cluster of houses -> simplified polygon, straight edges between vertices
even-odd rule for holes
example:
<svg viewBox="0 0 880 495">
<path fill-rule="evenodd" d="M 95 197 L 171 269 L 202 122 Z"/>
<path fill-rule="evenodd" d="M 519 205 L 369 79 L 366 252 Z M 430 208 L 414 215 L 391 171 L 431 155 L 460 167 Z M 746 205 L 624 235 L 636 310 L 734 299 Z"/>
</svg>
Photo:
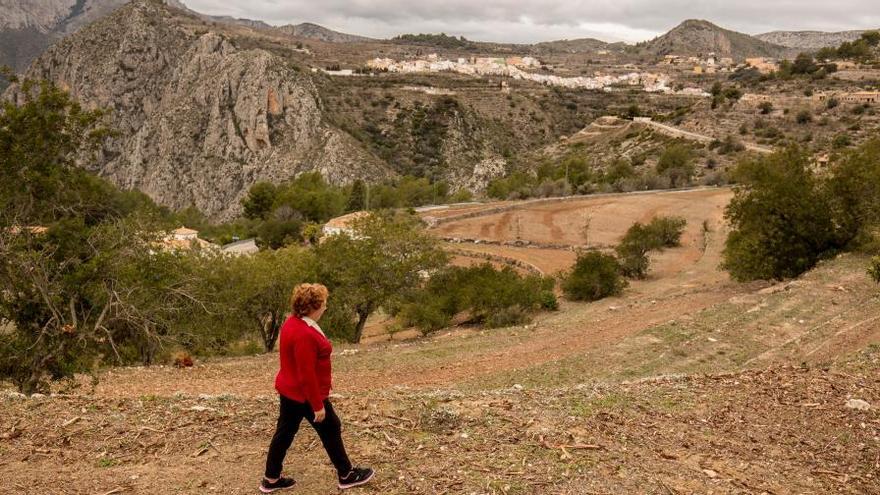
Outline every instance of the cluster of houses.
<svg viewBox="0 0 880 495">
<path fill-rule="evenodd" d="M 736 68 L 733 58 L 727 57 L 717 57 L 714 52 L 709 54 L 705 58 L 690 56 L 675 55 L 673 54 L 667 55 L 660 61 L 660 65 L 667 65 L 681 67 L 692 68 L 693 72 L 697 74 L 704 74 L 702 73 L 712 74 L 718 72 L 728 72 Z"/>
<path fill-rule="evenodd" d="M 737 69 L 749 67 L 756 69 L 763 74 L 768 74 L 778 70 L 779 66 L 778 62 L 774 59 L 763 57 L 746 58 L 743 64 L 736 64 L 733 58 L 729 57 L 718 57 L 713 51 L 704 58 L 693 56 L 687 56 L 671 54 L 664 56 L 659 65 L 673 66 L 683 68 L 696 74 L 713 74 L 719 72 L 731 72 Z"/>
<path fill-rule="evenodd" d="M 657 92 L 695 96 L 705 96 L 704 92 L 697 88 L 688 88 L 676 91 L 669 87 L 670 80 L 668 76 L 661 74 L 634 72 L 617 75 L 608 75 L 597 73 L 591 77 L 584 76 L 566 77 L 549 74 L 529 72 L 525 69 L 541 67 L 540 61 L 531 57 L 514 57 L 502 58 L 482 57 L 460 58 L 456 61 L 441 59 L 437 54 L 431 54 L 426 59 L 398 61 L 388 58 L 377 58 L 367 62 L 367 67 L 376 70 L 400 73 L 453 72 L 476 76 L 495 76 L 508 77 L 515 80 L 526 80 L 550 86 L 611 91 L 617 86 L 638 87 L 647 92 Z"/>
</svg>

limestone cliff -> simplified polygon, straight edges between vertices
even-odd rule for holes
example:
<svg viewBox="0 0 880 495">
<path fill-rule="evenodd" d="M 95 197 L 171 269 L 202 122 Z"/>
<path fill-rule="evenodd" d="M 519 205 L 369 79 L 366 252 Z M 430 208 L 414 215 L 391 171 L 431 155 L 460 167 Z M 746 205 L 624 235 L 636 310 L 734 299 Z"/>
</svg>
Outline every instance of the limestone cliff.
<svg viewBox="0 0 880 495">
<path fill-rule="evenodd" d="M 379 160 L 347 134 L 327 123 L 322 114 L 322 104 L 310 74 L 262 49 L 240 49 L 221 34 L 210 32 L 196 16 L 168 7 L 156 0 L 138 0 L 54 45 L 30 67 L 26 75 L 54 80 L 86 105 L 111 109 L 112 126 L 118 131 L 92 169 L 123 187 L 141 189 L 163 205 L 177 208 L 194 205 L 215 218 L 228 218 L 239 212 L 239 201 L 250 185 L 259 180 L 281 181 L 304 171 L 319 170 L 330 182 L 343 183 L 359 178 L 378 180 L 394 174 Z"/>
</svg>

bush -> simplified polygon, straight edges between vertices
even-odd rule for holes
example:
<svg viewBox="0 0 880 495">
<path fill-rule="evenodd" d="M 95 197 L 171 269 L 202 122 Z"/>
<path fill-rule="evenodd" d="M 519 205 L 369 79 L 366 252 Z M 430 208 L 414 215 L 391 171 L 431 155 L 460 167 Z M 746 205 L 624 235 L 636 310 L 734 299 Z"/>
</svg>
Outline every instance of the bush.
<svg viewBox="0 0 880 495">
<path fill-rule="evenodd" d="M 657 173 L 669 178 L 672 187 L 680 187 L 688 184 L 694 175 L 693 156 L 690 148 L 685 145 L 675 144 L 668 147 L 659 157 L 656 169 Z"/>
<path fill-rule="evenodd" d="M 588 251 L 578 255 L 575 265 L 562 281 L 562 289 L 568 299 L 579 301 L 593 301 L 620 294 L 627 284 L 621 275 L 621 267 L 614 256 L 595 251 Z"/>
<path fill-rule="evenodd" d="M 421 301 L 418 303 L 412 303 L 404 306 L 398 316 L 408 325 L 418 327 L 424 336 L 431 332 L 436 331 L 449 326 L 453 315 L 447 313 L 441 305 L 431 303 L 427 301 Z"/>
<path fill-rule="evenodd" d="M 739 185 L 734 192 L 734 197 L 725 210 L 725 216 L 733 228 L 724 247 L 722 266 L 734 279 L 742 281 L 757 279 L 780 279 L 797 276 L 810 268 L 829 251 L 840 248 L 848 241 L 832 215 L 832 207 L 819 179 L 811 172 L 809 160 L 805 153 L 794 147 L 765 157 L 741 163 L 733 173 Z"/>
<path fill-rule="evenodd" d="M 660 216 L 653 219 L 646 227 L 649 233 L 654 239 L 654 243 L 660 247 L 675 247 L 680 246 L 680 240 L 687 223 L 686 218 L 675 216 Z"/>
<path fill-rule="evenodd" d="M 522 308 L 518 306 L 513 306 L 500 309 L 487 317 L 484 322 L 484 327 L 489 328 L 500 328 L 525 324 L 531 321 L 530 315 Z"/>
<path fill-rule="evenodd" d="M 464 312 L 470 313 L 471 321 L 484 324 L 489 327 L 521 323 L 529 312 L 541 309 L 556 310 L 558 304 L 552 290 L 555 283 L 552 279 L 533 275 L 523 276 L 508 266 L 498 270 L 488 263 L 472 267 L 451 267 L 435 273 L 422 289 L 412 294 L 402 305 L 399 315 L 405 324 L 419 327 L 424 334 L 447 326 L 454 315 Z"/>
<path fill-rule="evenodd" d="M 843 133 L 838 135 L 833 139 L 832 143 L 833 149 L 841 149 L 851 145 L 852 144 L 852 140 L 849 134 Z"/>
<path fill-rule="evenodd" d="M 796 122 L 801 125 L 806 124 L 812 121 L 812 117 L 811 113 L 807 110 L 802 110 L 797 113 L 796 118 Z"/>
<path fill-rule="evenodd" d="M 869 266 L 868 273 L 872 278 L 875 282 L 880 283 L 880 256 L 874 257 L 871 261 L 871 265 Z"/>
</svg>

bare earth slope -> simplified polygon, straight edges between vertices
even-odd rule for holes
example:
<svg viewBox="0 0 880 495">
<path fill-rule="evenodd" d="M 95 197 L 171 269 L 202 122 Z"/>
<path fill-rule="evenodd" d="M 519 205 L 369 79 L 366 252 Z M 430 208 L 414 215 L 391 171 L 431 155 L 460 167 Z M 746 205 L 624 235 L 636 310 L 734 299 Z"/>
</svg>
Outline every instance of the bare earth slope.
<svg viewBox="0 0 880 495">
<path fill-rule="evenodd" d="M 414 341 L 361 346 L 337 345 L 334 364 L 334 388 L 352 458 L 378 468 L 377 480 L 362 493 L 401 494 L 830 494 L 878 494 L 880 465 L 880 291 L 864 272 L 866 257 L 847 254 L 826 262 L 798 280 L 777 284 L 735 284 L 716 268 L 725 228 L 716 221 L 730 191 L 721 189 L 647 195 L 621 195 L 545 204 L 504 204 L 536 220 L 528 225 L 562 229 L 560 239 L 576 241 L 565 221 L 591 211 L 596 242 L 613 242 L 632 218 L 649 219 L 654 213 L 678 210 L 692 223 L 705 218 L 709 230 L 688 228 L 683 245 L 655 258 L 650 280 L 633 284 L 622 296 L 593 303 L 565 303 L 559 312 L 542 315 L 530 326 L 488 330 L 457 329 Z M 254 493 L 278 408 L 272 387 L 278 354 L 240 358 L 208 360 L 184 371 L 168 367 L 118 369 L 102 373 L 95 389 L 84 378 L 54 397 L 26 398 L 0 391 L 0 494 L 35 489 L 48 494 L 171 493 Z M 298 493 L 321 494 L 335 491 L 330 466 L 313 432 L 305 426 L 288 457 L 287 472 L 298 478 Z M 497 208 L 503 205 L 478 205 L 431 212 L 438 217 Z M 867 411 L 846 407 L 853 398 L 868 402 Z M 493 216 L 461 219 L 463 229 Z M 542 250 L 523 246 L 522 250 L 540 258 Z M 545 254 L 558 258 L 560 249 Z"/>
</svg>

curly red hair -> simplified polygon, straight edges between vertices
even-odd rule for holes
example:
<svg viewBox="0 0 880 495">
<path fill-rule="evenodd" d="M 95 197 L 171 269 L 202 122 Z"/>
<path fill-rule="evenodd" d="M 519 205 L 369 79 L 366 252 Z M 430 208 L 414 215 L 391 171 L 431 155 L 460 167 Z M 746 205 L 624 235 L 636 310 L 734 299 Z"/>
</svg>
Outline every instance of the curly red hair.
<svg viewBox="0 0 880 495">
<path fill-rule="evenodd" d="M 314 284 L 304 283 L 296 286 L 293 291 L 290 300 L 291 308 L 294 315 L 298 317 L 303 317 L 321 308 L 328 298 L 329 292 L 325 285 L 319 284 Z"/>
</svg>

